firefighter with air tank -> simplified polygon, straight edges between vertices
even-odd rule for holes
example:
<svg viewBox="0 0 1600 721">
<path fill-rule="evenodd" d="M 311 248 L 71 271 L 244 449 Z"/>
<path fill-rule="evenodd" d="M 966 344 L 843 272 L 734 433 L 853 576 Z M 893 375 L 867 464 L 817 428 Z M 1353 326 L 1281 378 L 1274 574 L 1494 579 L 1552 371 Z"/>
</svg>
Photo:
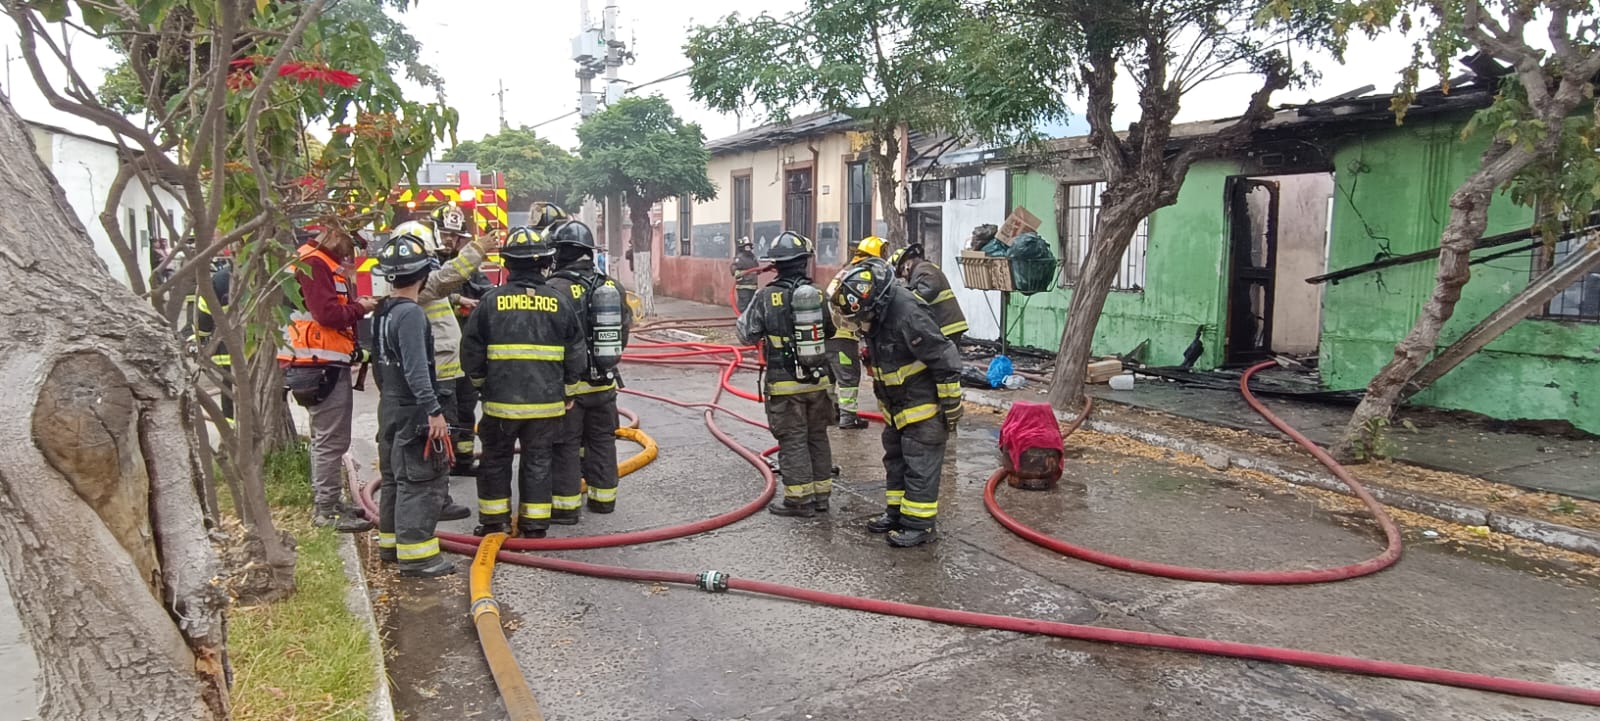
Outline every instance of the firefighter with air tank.
<svg viewBox="0 0 1600 721">
<path fill-rule="evenodd" d="M 814 251 L 810 239 L 788 230 L 774 240 L 764 260 L 773 264 L 779 277 L 759 290 L 739 317 L 735 328 L 743 344 L 760 343 L 765 364 L 764 405 L 770 428 L 779 445 L 779 464 L 783 485 L 783 497 L 769 505 L 769 512 L 782 516 L 809 517 L 829 509 L 829 499 L 835 478 L 827 429 L 834 421 L 835 405 L 829 393 L 828 355 L 824 342 L 833 330 L 822 293 L 808 277 Z"/>
<path fill-rule="evenodd" d="M 889 258 L 889 263 L 908 288 L 927 304 L 943 335 L 958 343 L 969 327 L 950 283 L 940 268 L 925 257 L 925 247 L 920 243 L 914 242 L 895 251 Z"/>
<path fill-rule="evenodd" d="M 572 407 L 571 388 L 590 367 L 582 324 L 573 310 L 576 304 L 568 294 L 548 283 L 545 274 L 556 251 L 549 241 L 527 227 L 512 230 L 500 252 L 510 274 L 507 283 L 487 293 L 467 320 L 462 343 L 463 371 L 481 391 L 484 418 L 478 427 L 484 450 L 478 474 L 479 523 L 473 534 L 507 533 L 512 516 L 511 480 L 513 459 L 520 450 L 521 463 L 518 477 L 517 536 L 525 538 L 543 538 L 554 521 L 552 500 L 556 441 L 563 431 L 564 417 Z"/>
<path fill-rule="evenodd" d="M 584 329 L 589 361 L 583 375 L 566 389 L 573 401 L 555 445 L 554 524 L 578 524 L 583 504 L 582 483 L 587 482 L 587 510 L 601 514 L 614 512 L 618 490 L 618 468 L 615 432 L 618 428 L 617 394 L 622 382 L 618 369 L 633 320 L 632 310 L 625 302 L 626 291 L 619 282 L 595 268 L 596 246 L 592 230 L 580 221 L 564 219 L 567 215 L 555 206 L 546 206 L 537 221 L 549 223 L 542 233 L 555 247 L 555 264 L 549 283 L 556 293 L 571 302 Z"/>
<path fill-rule="evenodd" d="M 860 340 L 848 324 L 836 322 L 836 329 L 826 342 L 838 400 L 838 427 L 842 429 L 865 429 L 868 423 L 859 416 L 859 389 L 861 374 Z M 884 240 L 876 236 L 868 236 L 855 244 L 850 262 L 830 283 L 827 292 L 831 296 L 845 272 L 853 265 L 870 258 L 882 258 Z"/>
</svg>

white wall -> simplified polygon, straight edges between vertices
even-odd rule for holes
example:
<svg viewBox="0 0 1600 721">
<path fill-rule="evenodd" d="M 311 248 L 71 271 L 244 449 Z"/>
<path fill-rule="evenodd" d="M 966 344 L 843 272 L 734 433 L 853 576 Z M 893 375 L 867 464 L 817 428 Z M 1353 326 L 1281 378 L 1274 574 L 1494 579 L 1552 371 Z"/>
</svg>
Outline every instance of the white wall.
<svg viewBox="0 0 1600 721">
<path fill-rule="evenodd" d="M 117 253 L 99 219 L 110 186 L 118 171 L 119 165 L 116 147 L 92 140 L 45 130 L 42 134 L 49 139 L 49 149 L 39 148 L 39 153 L 64 190 L 66 198 L 93 241 L 95 250 L 113 277 L 127 285 L 128 279 L 125 264 Z M 168 249 L 177 244 L 159 218 L 151 225 L 148 210 L 158 207 L 171 211 L 180 229 L 184 228 L 184 219 L 176 201 L 165 190 L 157 190 L 155 202 L 136 178 L 125 187 L 118 209 L 118 222 L 123 233 L 133 243 L 142 275 L 147 277 L 151 270 L 150 251 L 153 238 L 167 238 Z M 133 211 L 134 227 L 129 229 L 129 211 Z"/>
<path fill-rule="evenodd" d="M 1331 172 L 1261 178 L 1279 183 L 1278 246 L 1272 336 L 1272 351 L 1290 354 L 1314 354 L 1319 347 L 1322 316 L 1321 307 L 1322 286 L 1305 283 L 1306 278 L 1322 274 L 1326 271 L 1328 203 L 1334 192 L 1334 181 Z"/>
<path fill-rule="evenodd" d="M 943 240 L 942 257 L 938 262 L 955 290 L 958 301 L 970 327 L 967 335 L 975 339 L 998 340 L 1000 335 L 999 318 L 1001 295 L 998 291 L 983 291 L 964 288 L 957 258 L 960 251 L 966 248 L 973 228 L 981 224 L 1001 225 L 1005 219 L 1005 168 L 994 168 L 985 173 L 984 191 L 982 199 L 964 200 L 948 200 L 943 205 Z"/>
</svg>

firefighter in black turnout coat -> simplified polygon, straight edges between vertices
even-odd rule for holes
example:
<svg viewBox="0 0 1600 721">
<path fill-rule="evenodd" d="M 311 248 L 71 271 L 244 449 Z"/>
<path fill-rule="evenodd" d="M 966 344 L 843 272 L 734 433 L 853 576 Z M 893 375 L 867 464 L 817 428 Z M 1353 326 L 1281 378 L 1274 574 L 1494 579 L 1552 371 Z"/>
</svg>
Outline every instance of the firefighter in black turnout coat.
<svg viewBox="0 0 1600 721">
<path fill-rule="evenodd" d="M 570 298 L 548 284 L 544 274 L 556 249 L 530 228 L 517 228 L 510 233 L 500 252 L 510 273 L 508 282 L 485 295 L 467 320 L 462 343 L 462 370 L 481 391 L 483 418 L 478 427 L 483 451 L 478 475 L 479 535 L 506 531 L 511 515 L 512 458 L 520 449 L 518 537 L 544 538 L 551 523 L 555 444 L 571 402 L 569 389 L 589 366 L 582 328 Z"/>
<path fill-rule="evenodd" d="M 890 546 L 911 547 L 934 540 L 945 445 L 962 414 L 961 359 L 954 343 L 943 334 L 928 306 L 909 289 L 894 281 L 894 271 L 887 263 L 873 259 L 848 268 L 829 300 L 838 314 L 863 328 L 866 351 L 862 357 L 872 370 L 873 388 L 886 422 L 882 437 L 886 475 L 886 512 L 868 522 L 868 531 L 887 534 Z"/>
<path fill-rule="evenodd" d="M 618 475 L 615 431 L 619 428 L 616 398 L 621 379 L 617 368 L 634 318 L 626 301 L 626 291 L 620 283 L 597 270 L 594 264 L 595 242 L 591 228 L 579 221 L 556 222 L 544 231 L 546 238 L 555 245 L 555 266 L 549 282 L 553 290 L 565 300 L 571 302 L 583 329 L 589 353 L 586 371 L 566 389 L 573 402 L 555 446 L 555 523 L 571 524 L 579 522 L 582 480 L 588 483 L 587 509 L 596 513 L 612 513 L 617 500 Z"/>
<path fill-rule="evenodd" d="M 442 556 L 434 534 L 447 484 L 452 444 L 438 390 L 433 361 L 433 339 L 426 313 L 416 300 L 435 263 L 420 239 L 403 233 L 387 241 L 378 253 L 378 265 L 394 289 L 376 310 L 373 323 L 379 402 L 381 491 L 379 501 L 379 531 L 380 559 L 387 562 L 397 561 L 402 575 L 432 577 L 455 573 L 456 565 Z"/>
<path fill-rule="evenodd" d="M 833 481 L 832 458 L 827 429 L 835 419 L 825 341 L 834 331 L 821 291 L 812 284 L 808 273 L 814 252 L 810 239 L 788 230 L 774 240 L 764 260 L 774 264 L 779 278 L 759 290 L 739 317 L 736 328 L 742 343 L 761 343 L 765 365 L 764 404 L 770 428 L 779 445 L 779 462 L 785 496 L 768 507 L 776 515 L 807 517 L 828 510 Z"/>
</svg>

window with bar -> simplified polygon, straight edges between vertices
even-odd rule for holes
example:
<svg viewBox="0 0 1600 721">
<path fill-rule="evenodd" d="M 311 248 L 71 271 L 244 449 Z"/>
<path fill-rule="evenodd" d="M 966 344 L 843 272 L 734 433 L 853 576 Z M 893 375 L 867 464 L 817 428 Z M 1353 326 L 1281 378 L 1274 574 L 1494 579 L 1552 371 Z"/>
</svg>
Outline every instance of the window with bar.
<svg viewBox="0 0 1600 721">
<path fill-rule="evenodd" d="M 847 229 L 846 244 L 854 244 L 871 233 L 872 194 L 866 161 L 847 163 Z"/>
<path fill-rule="evenodd" d="M 691 256 L 692 222 L 693 200 L 688 194 L 678 197 L 678 227 L 680 255 L 685 256 Z"/>
<path fill-rule="evenodd" d="M 955 178 L 954 199 L 961 200 L 980 199 L 984 198 L 984 176 L 980 174 L 959 176 Z"/>
<path fill-rule="evenodd" d="M 1065 261 L 1062 265 L 1060 283 L 1064 288 L 1075 284 L 1091 243 L 1098 219 L 1101 195 L 1105 190 L 1105 182 L 1066 184 L 1062 189 L 1064 194 L 1063 215 L 1059 221 L 1061 256 Z M 1141 221 L 1121 261 L 1120 268 L 1112 286 L 1112 290 L 1143 291 L 1146 280 L 1146 252 L 1149 234 L 1149 218 Z"/>
<path fill-rule="evenodd" d="M 1552 319 L 1600 322 L 1600 271 L 1590 273 L 1564 290 L 1549 302 L 1544 311 L 1543 317 Z M 1535 252 L 1533 273 L 1534 278 L 1563 263 L 1572 251 L 1590 239 L 1588 235 L 1561 240 L 1550 248 L 1539 247 Z"/>
</svg>

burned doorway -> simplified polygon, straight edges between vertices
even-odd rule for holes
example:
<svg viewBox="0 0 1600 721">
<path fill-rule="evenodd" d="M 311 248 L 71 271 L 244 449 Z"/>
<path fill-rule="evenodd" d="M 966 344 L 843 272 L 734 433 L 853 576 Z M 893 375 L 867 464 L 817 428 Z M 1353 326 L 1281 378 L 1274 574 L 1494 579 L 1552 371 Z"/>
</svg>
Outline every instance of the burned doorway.
<svg viewBox="0 0 1600 721">
<path fill-rule="evenodd" d="M 908 243 L 922 243 L 925 257 L 938 263 L 942 257 L 942 228 L 943 212 L 941 207 L 912 207 L 908 214 Z"/>
<path fill-rule="evenodd" d="M 1304 282 L 1308 278 L 1323 273 L 1326 267 L 1330 209 L 1335 181 L 1331 172 L 1231 178 L 1227 186 L 1227 205 L 1230 221 L 1229 298 L 1224 336 L 1226 363 L 1241 364 L 1276 355 L 1315 360 L 1319 346 L 1322 323 L 1321 287 Z"/>
</svg>

